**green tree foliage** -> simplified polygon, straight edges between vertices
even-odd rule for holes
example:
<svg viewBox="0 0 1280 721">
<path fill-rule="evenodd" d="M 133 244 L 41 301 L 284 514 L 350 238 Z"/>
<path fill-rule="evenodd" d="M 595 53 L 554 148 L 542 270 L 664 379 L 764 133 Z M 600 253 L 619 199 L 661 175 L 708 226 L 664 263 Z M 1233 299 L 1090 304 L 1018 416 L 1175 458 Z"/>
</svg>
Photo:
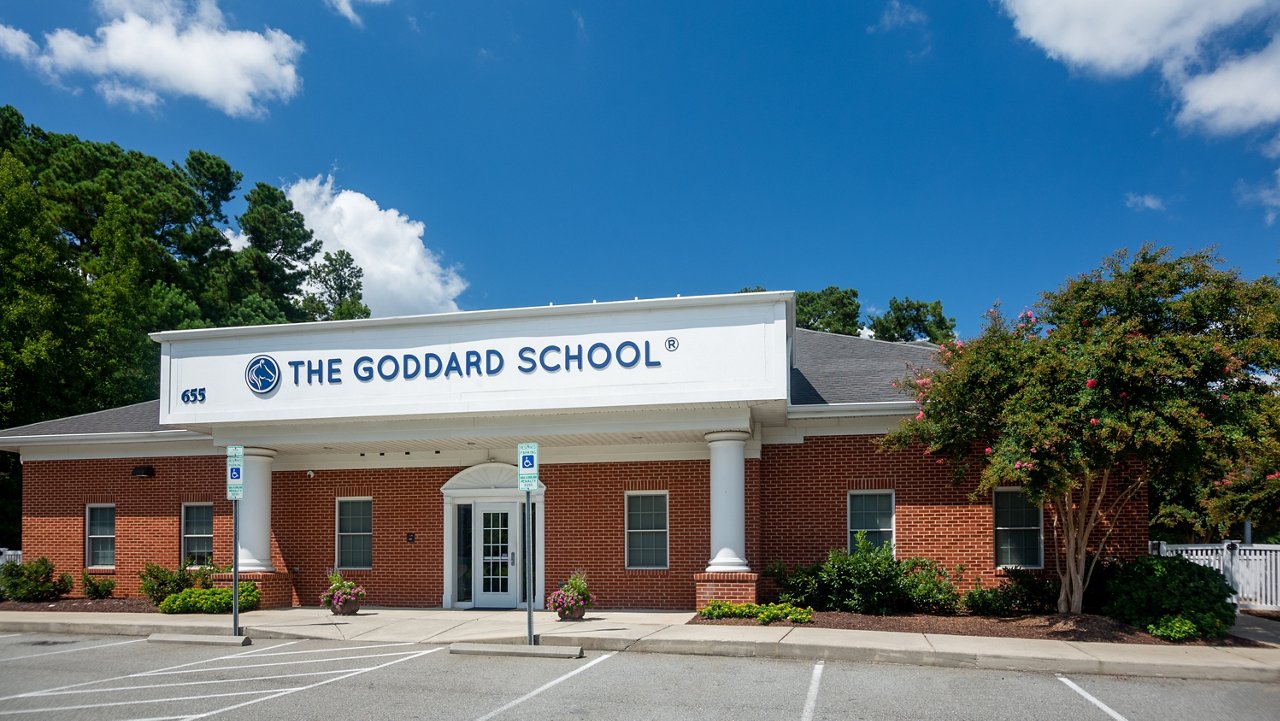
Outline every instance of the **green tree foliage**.
<svg viewBox="0 0 1280 721">
<path fill-rule="evenodd" d="M 927 302 L 913 300 L 909 298 L 899 299 L 895 297 L 890 300 L 888 311 L 880 316 L 870 316 L 869 325 L 876 339 L 897 342 L 906 342 L 924 340 L 939 344 L 955 339 L 955 320 L 945 315 L 940 301 Z"/>
<path fill-rule="evenodd" d="M 860 304 L 857 290 L 850 288 L 839 288 L 835 286 L 830 286 L 820 291 L 797 291 L 795 295 L 796 319 L 796 327 L 824 332 L 848 335 L 857 335 L 863 327 L 860 320 Z M 764 292 L 765 288 L 758 286 L 742 288 L 739 292 Z"/>
<path fill-rule="evenodd" d="M 1168 251 L 1145 247 L 1130 258 L 1124 251 L 1106 260 L 1099 269 L 1068 281 L 1061 289 L 1044 295 L 1036 311 L 1026 311 L 1010 322 L 994 310 L 982 335 L 970 343 L 945 343 L 939 354 L 940 367 L 905 381 L 923 410 L 884 439 L 887 449 L 917 444 L 961 475 L 976 465 L 981 474 L 975 497 L 1003 485 L 1021 486 L 1033 502 L 1050 502 L 1061 547 L 1059 612 L 1080 612 L 1091 569 L 1085 567 L 1090 545 L 1103 549 L 1117 515 L 1145 486 L 1156 509 L 1182 503 L 1235 471 L 1272 472 L 1253 468 L 1254 461 L 1276 458 L 1280 421 L 1276 414 L 1276 375 L 1280 368 L 1280 284 L 1269 276 L 1246 282 L 1236 272 L 1217 269 L 1220 260 L 1207 251 L 1171 258 Z"/>
<path fill-rule="evenodd" d="M 314 319 L 368 317 L 361 299 L 362 273 L 348 254 L 311 266 L 320 246 L 281 190 L 259 182 L 246 196 L 247 208 L 237 221 L 250 246 L 234 252 L 228 241 L 227 205 L 238 190 L 243 176 L 217 155 L 193 149 L 181 163 L 167 164 L 149 155 L 28 125 L 17 108 L 0 106 L 0 429 L 147 400 L 158 396 L 158 346 L 147 338 L 149 332 L 223 325 L 262 324 Z M 19 546 L 20 478 L 16 456 L 0 453 L 0 546 Z M 304 308 L 304 284 L 311 277 L 323 302 L 313 311 Z"/>
<path fill-rule="evenodd" d="M 335 253 L 324 252 L 322 262 L 312 264 L 309 273 L 309 283 L 315 290 L 304 294 L 302 306 L 307 315 L 316 320 L 345 320 L 370 317 L 370 310 L 362 301 L 362 286 L 363 270 L 357 265 L 349 252 L 345 250 L 339 250 Z"/>
</svg>

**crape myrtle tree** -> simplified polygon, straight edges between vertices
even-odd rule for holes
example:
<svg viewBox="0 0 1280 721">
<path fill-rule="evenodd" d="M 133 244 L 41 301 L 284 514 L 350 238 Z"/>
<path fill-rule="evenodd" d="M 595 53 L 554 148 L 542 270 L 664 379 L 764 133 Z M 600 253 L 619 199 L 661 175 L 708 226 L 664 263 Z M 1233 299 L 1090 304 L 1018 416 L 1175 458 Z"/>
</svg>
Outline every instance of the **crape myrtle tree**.
<svg viewBox="0 0 1280 721">
<path fill-rule="evenodd" d="M 973 497 L 986 496 L 997 486 L 1020 486 L 1033 503 L 1050 503 L 1058 544 L 1059 612 L 1079 613 L 1093 567 L 1086 559 L 1102 557 L 1115 520 L 1146 486 L 1153 506 L 1182 503 L 1242 473 L 1265 480 L 1277 476 L 1276 375 L 1280 368 L 1280 285 L 1271 277 L 1246 282 L 1236 272 L 1219 269 L 1220 259 L 1206 251 L 1171 258 L 1169 251 L 1145 246 L 1131 257 L 1123 251 L 1105 260 L 1101 268 L 1070 280 L 1057 291 L 1045 293 L 1037 307 L 1009 320 L 994 308 L 981 335 L 972 341 L 943 344 L 936 369 L 919 370 L 901 383 L 916 397 L 921 411 L 885 437 L 884 447 L 900 449 L 917 443 L 961 477 L 977 464 L 980 480 Z"/>
</svg>

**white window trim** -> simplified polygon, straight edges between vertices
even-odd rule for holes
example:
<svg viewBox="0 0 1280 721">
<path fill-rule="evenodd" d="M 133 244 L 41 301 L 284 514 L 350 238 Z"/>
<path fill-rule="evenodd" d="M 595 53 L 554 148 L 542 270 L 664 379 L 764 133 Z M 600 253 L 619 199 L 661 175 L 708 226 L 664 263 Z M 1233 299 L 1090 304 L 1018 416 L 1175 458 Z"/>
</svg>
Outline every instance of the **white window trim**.
<svg viewBox="0 0 1280 721">
<path fill-rule="evenodd" d="M 1038 540 L 1040 555 L 1040 565 L 999 564 L 999 550 L 997 544 L 998 530 L 1029 530 L 1029 527 L 1015 527 L 1001 528 L 996 525 L 996 511 L 995 494 L 1005 492 L 1014 492 L 1025 495 L 1023 487 L 1013 486 L 1002 486 L 993 489 L 992 502 L 992 513 L 993 529 L 992 534 L 994 566 L 998 569 L 1015 569 L 1038 570 L 1044 569 L 1044 511 L 1043 504 L 1038 505 L 1039 517 L 1039 536 Z"/>
<path fill-rule="evenodd" d="M 190 537 L 195 538 L 201 538 L 208 537 L 212 542 L 213 536 L 213 532 L 207 535 L 203 534 L 196 535 L 187 533 L 187 524 L 186 509 L 189 507 L 208 507 L 212 510 L 214 504 L 210 502 L 192 502 L 182 504 L 181 517 L 181 537 L 180 548 L 181 556 L 178 563 L 184 563 L 188 557 L 186 540 Z M 213 559 L 212 550 L 211 551 L 209 563 L 212 563 Z M 188 567 L 191 568 L 198 568 L 199 564 Z"/>
<path fill-rule="evenodd" d="M 628 491 L 624 493 L 624 563 L 625 569 L 630 570 L 644 571 L 649 570 L 653 571 L 670 570 L 670 528 L 671 524 L 669 491 L 664 490 L 660 491 Z M 666 564 L 659 566 L 632 566 L 630 559 L 630 549 L 629 538 L 631 533 L 652 533 L 657 531 L 638 529 L 629 529 L 629 497 L 636 496 L 655 496 L 661 495 L 666 497 L 666 527 L 663 531 L 666 542 Z"/>
<path fill-rule="evenodd" d="M 890 546 L 893 551 L 894 558 L 897 558 L 896 537 L 896 491 L 892 489 L 860 489 L 849 491 L 846 503 L 846 542 L 847 550 L 853 550 L 849 546 L 848 537 L 856 531 L 851 526 L 851 497 L 855 495 L 889 495 L 891 506 L 891 521 L 889 529 L 855 529 L 859 530 L 888 530 L 890 534 Z"/>
<path fill-rule="evenodd" d="M 372 570 L 372 566 L 357 566 L 345 567 L 340 565 L 340 541 L 339 522 L 339 510 L 341 502 L 364 501 L 370 502 L 371 520 L 371 531 L 367 534 L 344 534 L 348 535 L 369 535 L 371 543 L 370 561 L 372 565 L 372 508 L 373 498 L 369 496 L 362 496 L 358 497 L 341 497 L 335 498 L 334 513 L 334 569 L 341 571 L 361 571 Z"/>
<path fill-rule="evenodd" d="M 116 504 L 110 503 L 94 503 L 85 505 L 84 520 L 84 559 L 86 568 L 105 569 L 115 568 L 114 560 L 115 554 L 113 549 L 113 563 L 109 565 L 91 565 L 91 538 L 108 538 L 108 536 L 90 536 L 90 508 L 113 508 L 113 525 L 111 539 L 116 539 Z"/>
</svg>

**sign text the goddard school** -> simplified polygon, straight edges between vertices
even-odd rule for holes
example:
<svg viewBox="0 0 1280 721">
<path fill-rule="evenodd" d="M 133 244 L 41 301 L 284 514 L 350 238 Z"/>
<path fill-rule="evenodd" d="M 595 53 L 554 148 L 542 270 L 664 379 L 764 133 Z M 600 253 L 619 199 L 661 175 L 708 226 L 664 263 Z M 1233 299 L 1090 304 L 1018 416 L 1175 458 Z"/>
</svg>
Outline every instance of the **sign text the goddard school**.
<svg viewBox="0 0 1280 721">
<path fill-rule="evenodd" d="M 379 356 L 361 355 L 350 364 L 350 375 L 359 382 L 406 380 L 499 375 L 509 362 L 500 349 L 489 349 L 469 349 L 440 354 L 434 352 L 389 354 Z M 513 366 L 522 374 L 569 372 L 601 371 L 614 365 L 624 369 L 661 367 L 661 361 L 654 358 L 650 341 L 625 340 L 612 345 L 607 343 L 548 344 L 540 347 L 526 346 L 518 349 Z M 312 360 L 289 360 L 287 364 L 293 385 L 312 384 L 338 385 L 344 381 L 344 359 L 339 356 Z"/>
</svg>

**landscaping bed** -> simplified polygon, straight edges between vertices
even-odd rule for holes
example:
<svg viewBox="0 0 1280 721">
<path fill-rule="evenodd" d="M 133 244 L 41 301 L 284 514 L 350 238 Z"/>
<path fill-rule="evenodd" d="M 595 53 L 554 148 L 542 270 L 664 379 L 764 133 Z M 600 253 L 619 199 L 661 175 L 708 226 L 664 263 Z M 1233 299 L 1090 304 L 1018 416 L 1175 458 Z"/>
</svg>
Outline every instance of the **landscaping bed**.
<svg viewBox="0 0 1280 721">
<path fill-rule="evenodd" d="M 836 629 L 1039 639 L 1067 641 L 1168 645 L 1196 645 L 1258 647 L 1263 644 L 1231 636 L 1206 640 L 1188 641 L 1177 644 L 1157 638 L 1143 631 L 1103 616 L 1088 614 L 1065 614 L 1027 615 L 1009 618 L 987 617 L 961 613 L 948 616 L 924 614 L 889 615 L 884 616 L 830 611 L 814 612 L 812 624 L 795 624 L 802 627 Z M 760 625 L 757 620 L 749 618 L 704 619 L 695 615 L 690 624 Z M 772 626 L 784 625 L 790 627 L 794 624 L 776 621 Z"/>
<path fill-rule="evenodd" d="M 146 598 L 112 598 L 98 599 L 76 598 L 63 598 L 57 600 L 33 602 L 6 601 L 0 602 L 0 611 L 46 611 L 69 612 L 113 612 L 150 613 L 159 612 Z"/>
</svg>

